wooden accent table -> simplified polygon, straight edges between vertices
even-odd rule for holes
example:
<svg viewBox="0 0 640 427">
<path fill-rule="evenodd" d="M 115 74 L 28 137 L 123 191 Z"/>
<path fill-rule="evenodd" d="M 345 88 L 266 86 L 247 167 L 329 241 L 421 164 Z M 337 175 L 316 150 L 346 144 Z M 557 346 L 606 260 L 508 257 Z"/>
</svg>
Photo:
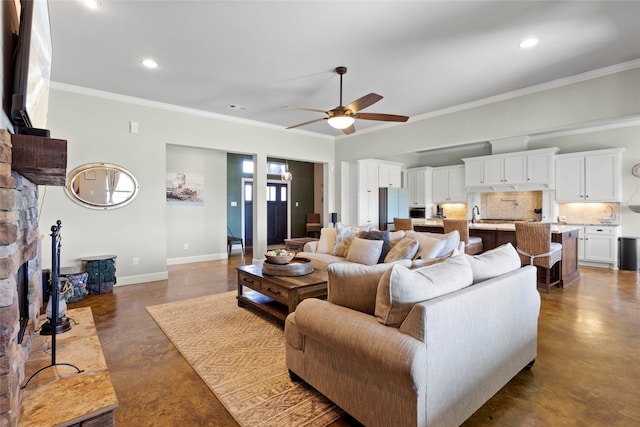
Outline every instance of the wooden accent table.
<svg viewBox="0 0 640 427">
<path fill-rule="evenodd" d="M 237 281 L 238 289 L 237 301 L 240 307 L 251 306 L 270 314 L 283 322 L 289 313 L 293 312 L 301 301 L 307 298 L 327 298 L 327 283 L 328 277 L 326 271 L 317 271 L 301 276 L 271 276 L 262 273 L 262 265 L 251 264 L 237 267 L 238 277 Z"/>
</svg>

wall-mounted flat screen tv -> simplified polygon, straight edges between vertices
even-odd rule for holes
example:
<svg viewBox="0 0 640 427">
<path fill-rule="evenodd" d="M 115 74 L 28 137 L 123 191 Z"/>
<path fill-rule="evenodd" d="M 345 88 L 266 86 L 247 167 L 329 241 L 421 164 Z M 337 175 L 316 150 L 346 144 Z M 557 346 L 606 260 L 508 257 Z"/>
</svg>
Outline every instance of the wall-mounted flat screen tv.
<svg viewBox="0 0 640 427">
<path fill-rule="evenodd" d="M 20 19 L 18 39 L 14 57 L 14 81 L 10 117 L 16 133 L 31 133 L 40 134 L 39 130 L 46 128 L 47 122 L 49 90 L 51 69 L 52 49 L 48 3 L 46 0 L 20 0 Z"/>
</svg>

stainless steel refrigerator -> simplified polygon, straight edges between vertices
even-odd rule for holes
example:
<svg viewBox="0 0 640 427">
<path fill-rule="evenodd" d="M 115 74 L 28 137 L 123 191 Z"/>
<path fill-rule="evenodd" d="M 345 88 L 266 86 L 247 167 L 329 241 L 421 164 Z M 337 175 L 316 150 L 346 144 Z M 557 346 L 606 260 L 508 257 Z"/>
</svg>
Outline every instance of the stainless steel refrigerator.
<svg viewBox="0 0 640 427">
<path fill-rule="evenodd" d="M 394 222 L 394 218 L 409 218 L 409 202 L 408 189 L 404 188 L 382 187 L 379 190 L 379 230 L 394 230 L 393 224 Z"/>
</svg>

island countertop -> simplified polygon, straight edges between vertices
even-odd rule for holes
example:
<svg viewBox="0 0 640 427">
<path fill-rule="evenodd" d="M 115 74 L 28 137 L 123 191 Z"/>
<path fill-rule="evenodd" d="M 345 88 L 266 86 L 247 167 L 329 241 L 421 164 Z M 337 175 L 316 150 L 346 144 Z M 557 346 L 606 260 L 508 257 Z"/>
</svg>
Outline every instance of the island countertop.
<svg viewBox="0 0 640 427">
<path fill-rule="evenodd" d="M 496 223 L 473 223 L 469 222 L 469 230 L 483 230 L 506 231 L 515 231 L 515 226 L 514 222 Z M 574 230 L 579 230 L 581 226 L 577 225 L 563 224 L 551 223 L 551 233 L 561 233 Z M 444 227 L 441 219 L 428 219 L 426 220 L 413 222 L 414 228 L 415 226 L 430 227 Z"/>
</svg>

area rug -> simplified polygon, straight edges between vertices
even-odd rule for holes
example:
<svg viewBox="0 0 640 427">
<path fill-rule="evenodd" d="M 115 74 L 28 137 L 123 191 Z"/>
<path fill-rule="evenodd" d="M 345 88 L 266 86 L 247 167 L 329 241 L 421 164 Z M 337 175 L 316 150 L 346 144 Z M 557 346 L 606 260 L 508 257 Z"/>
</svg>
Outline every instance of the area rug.
<svg viewBox="0 0 640 427">
<path fill-rule="evenodd" d="M 147 307 L 149 314 L 240 425 L 247 427 L 260 426 L 325 426 L 339 419 L 345 413 L 331 402 L 304 382 L 293 382 L 289 377 L 285 362 L 285 342 L 283 328 L 277 321 L 255 310 L 238 307 L 235 291 L 187 300 Z"/>
</svg>

